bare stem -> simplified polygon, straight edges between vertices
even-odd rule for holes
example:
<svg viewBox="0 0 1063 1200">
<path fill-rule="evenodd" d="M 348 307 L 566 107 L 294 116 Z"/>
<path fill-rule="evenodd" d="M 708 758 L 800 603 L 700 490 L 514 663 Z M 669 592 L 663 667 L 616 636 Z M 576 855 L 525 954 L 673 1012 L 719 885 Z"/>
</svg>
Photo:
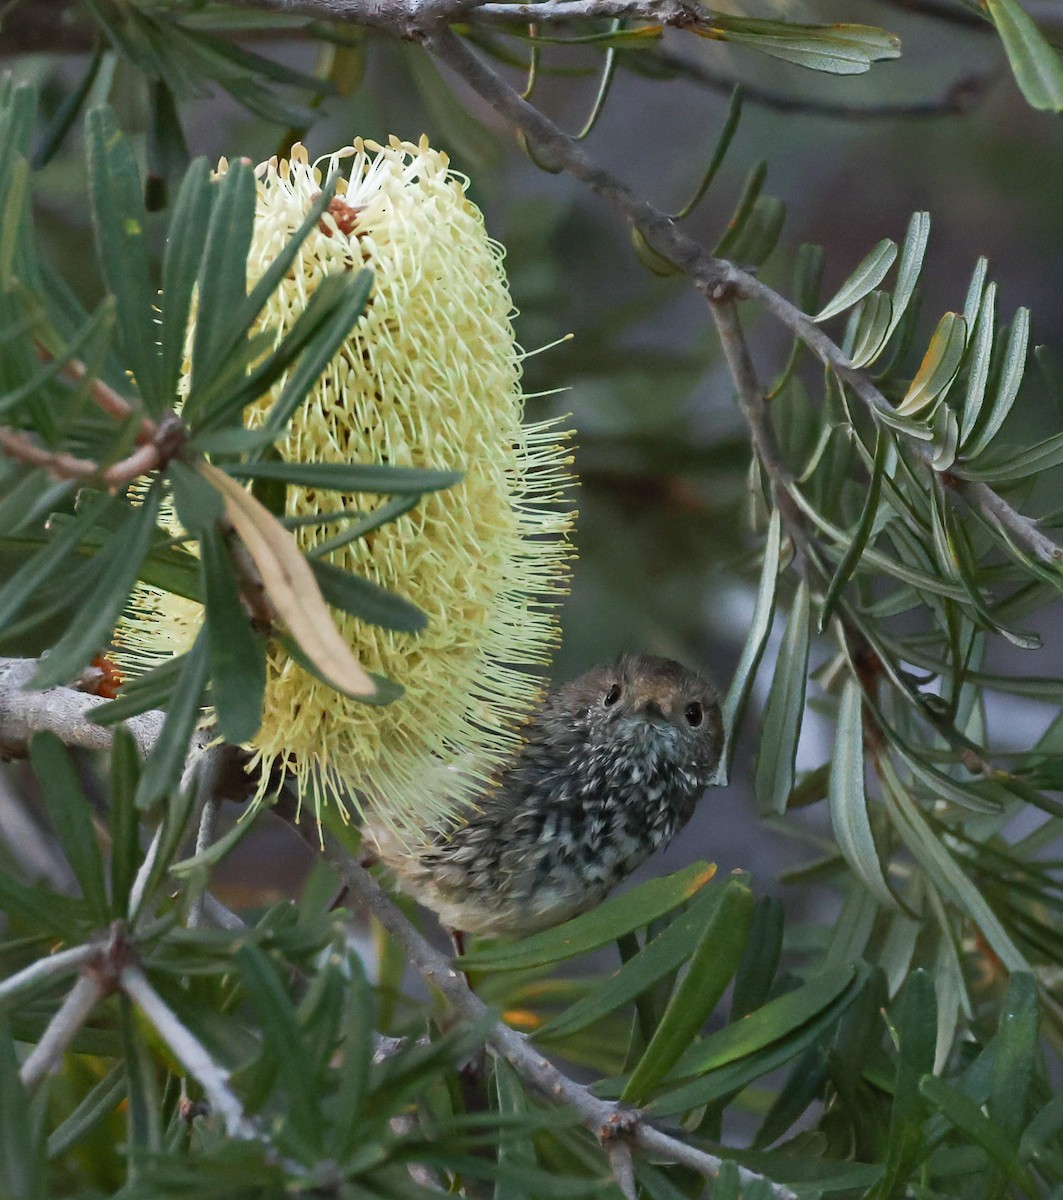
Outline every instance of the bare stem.
<svg viewBox="0 0 1063 1200">
<path fill-rule="evenodd" d="M 128 965 L 121 973 L 120 986 L 141 1010 L 182 1065 L 201 1085 L 213 1111 L 220 1115 L 230 1136 L 242 1140 L 263 1140 L 263 1134 L 245 1114 L 239 1100 L 229 1086 L 229 1073 L 217 1064 L 206 1049 L 175 1015 L 138 967 Z"/>
<path fill-rule="evenodd" d="M 632 1153 L 629 1143 L 624 1140 L 613 1139 L 606 1144 L 608 1158 L 613 1175 L 621 1192 L 626 1200 L 637 1200 L 637 1192 Z"/>
<path fill-rule="evenodd" d="M 213 841 L 219 803 L 214 794 L 217 771 L 215 764 L 218 756 L 206 752 L 202 757 L 202 766 L 198 781 L 202 804 L 194 852 L 197 856 L 206 851 Z M 208 875 L 207 868 L 199 868 L 188 881 L 188 890 L 191 895 L 186 924 L 189 929 L 198 927 L 202 921 Z"/>
<path fill-rule="evenodd" d="M 93 973 L 85 973 L 80 976 L 20 1069 L 20 1079 L 26 1091 L 32 1091 L 59 1060 L 85 1023 L 98 1003 L 107 993 L 108 989 L 100 977 Z"/>
<path fill-rule="evenodd" d="M 44 980 L 58 978 L 74 972 L 97 956 L 99 952 L 98 948 L 91 945 L 83 945 L 54 953 L 31 964 L 22 970 L 0 982 L 0 1002 L 5 1001 Z"/>
<path fill-rule="evenodd" d="M 47 470 L 59 478 L 78 480 L 93 480 L 99 476 L 99 465 L 93 460 L 82 459 L 63 452 L 54 452 L 38 445 L 25 433 L 4 427 L 0 429 L 0 449 L 8 458 Z"/>
</svg>

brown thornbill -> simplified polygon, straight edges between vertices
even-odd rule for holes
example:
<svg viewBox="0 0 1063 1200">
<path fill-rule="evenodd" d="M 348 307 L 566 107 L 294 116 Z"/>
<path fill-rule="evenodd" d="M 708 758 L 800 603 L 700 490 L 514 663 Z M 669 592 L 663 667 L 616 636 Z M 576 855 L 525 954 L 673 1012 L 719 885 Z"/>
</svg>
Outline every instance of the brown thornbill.
<svg viewBox="0 0 1063 1200">
<path fill-rule="evenodd" d="M 429 834 L 424 845 L 407 848 L 381 827 L 369 827 L 369 843 L 395 872 L 401 888 L 431 910 L 452 930 L 480 934 L 523 934 L 554 925 L 590 908 L 688 821 L 700 796 L 715 777 L 724 738 L 717 691 L 704 677 L 667 658 L 626 655 L 613 664 L 597 667 L 554 690 L 525 728 L 522 750 L 458 828 Z"/>
</svg>

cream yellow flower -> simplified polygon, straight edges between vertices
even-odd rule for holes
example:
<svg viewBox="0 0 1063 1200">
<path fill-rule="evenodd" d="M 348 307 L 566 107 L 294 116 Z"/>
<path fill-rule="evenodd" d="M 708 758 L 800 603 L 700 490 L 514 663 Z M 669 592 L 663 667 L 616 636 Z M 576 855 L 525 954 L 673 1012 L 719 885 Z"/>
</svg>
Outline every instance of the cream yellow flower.
<svg viewBox="0 0 1063 1200">
<path fill-rule="evenodd" d="M 380 708 L 350 700 L 309 675 L 274 643 L 270 649 L 262 728 L 251 744 L 264 791 L 274 765 L 285 767 L 316 806 L 348 796 L 405 837 L 458 815 L 462 802 L 479 791 L 519 744 L 519 727 L 540 697 L 540 675 L 557 637 L 556 599 L 567 580 L 570 462 L 556 426 L 522 424 L 521 351 L 514 340 L 502 248 L 487 237 L 481 212 L 465 197 L 466 180 L 449 169 L 448 157 L 428 146 L 391 140 L 387 147 L 361 140 L 312 166 L 302 146 L 257 168 L 257 202 L 247 284 L 255 282 L 306 215 L 327 177 L 344 165 L 349 176 L 263 313 L 259 325 L 274 329 L 278 340 L 291 328 L 323 277 L 334 272 L 370 267 L 375 283 L 365 312 L 292 421 L 278 449 L 287 460 L 368 462 L 462 470 L 465 479 L 448 490 L 425 495 L 409 513 L 330 553 L 329 560 L 413 601 L 429 614 L 428 629 L 415 636 L 388 631 L 336 612 L 337 623 L 364 666 L 404 685 L 404 697 Z M 202 619 L 200 607 L 167 594 L 154 594 L 122 631 L 127 660 L 145 661 L 188 648 Z M 388 500 L 380 495 L 345 496 L 289 486 L 286 515 L 297 518 L 350 506 L 369 513 Z M 345 528 L 335 523 L 299 527 L 297 539 L 306 551 Z M 247 412 L 247 424 L 259 425 L 284 380 Z"/>
</svg>

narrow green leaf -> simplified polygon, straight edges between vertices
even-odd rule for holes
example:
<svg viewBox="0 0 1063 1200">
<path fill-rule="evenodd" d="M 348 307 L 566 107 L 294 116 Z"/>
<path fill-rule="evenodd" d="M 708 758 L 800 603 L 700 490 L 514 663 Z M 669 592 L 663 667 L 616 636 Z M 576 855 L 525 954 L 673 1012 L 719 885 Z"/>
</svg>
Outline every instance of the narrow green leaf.
<svg viewBox="0 0 1063 1200">
<path fill-rule="evenodd" d="M 853 339 L 850 361 L 853 368 L 861 368 L 873 362 L 884 347 L 892 324 L 892 301 L 887 293 L 873 289 L 861 304 Z"/>
<path fill-rule="evenodd" d="M 1003 810 L 1000 802 L 986 797 L 959 782 L 920 758 L 917 753 L 891 729 L 889 733 L 901 758 L 917 780 L 930 790 L 931 794 L 970 811 L 985 813 L 999 813 Z"/>
<path fill-rule="evenodd" d="M 538 1158 L 528 1125 L 531 1109 L 521 1079 L 505 1059 L 496 1056 L 493 1065 L 493 1077 L 495 1102 L 499 1116 L 511 1123 L 500 1128 L 497 1160 L 500 1167 L 523 1169 L 538 1167 Z M 528 1200 L 537 1192 L 517 1186 L 514 1176 L 500 1175 L 495 1181 L 494 1200 Z"/>
<path fill-rule="evenodd" d="M 819 621 L 820 632 L 825 629 L 844 588 L 853 574 L 875 531 L 881 497 L 883 480 L 893 447 L 893 439 L 880 428 L 877 433 L 876 448 L 871 478 L 864 507 L 851 539 L 830 581 L 822 606 Z"/>
<path fill-rule="evenodd" d="M 623 935 L 647 925 L 696 895 L 715 873 L 715 865 L 698 862 L 682 871 L 647 882 L 558 927 L 533 934 L 517 943 L 471 951 L 462 957 L 462 967 L 478 971 L 497 971 L 523 969 L 567 960 L 613 942 Z"/>
<path fill-rule="evenodd" d="M 1013 406 L 1024 374 L 1030 328 L 1029 309 L 1018 308 L 1010 329 L 995 393 L 987 410 L 967 442 L 961 446 L 963 456 L 974 459 L 986 448 L 995 436 Z"/>
<path fill-rule="evenodd" d="M 111 803 L 110 819 L 112 843 L 111 854 L 111 913 L 116 918 L 128 917 L 128 904 L 131 887 L 142 857 L 139 841 L 139 815 L 136 810 L 135 799 L 140 773 L 140 755 L 135 741 L 128 729 L 120 728 L 115 731 L 111 759 L 110 787 Z"/>
<path fill-rule="evenodd" d="M 232 463 L 225 466 L 226 473 L 237 479 L 277 479 L 293 485 L 356 493 L 383 494 L 416 494 L 449 488 L 463 478 L 463 472 L 372 464 L 329 462 L 315 463 L 276 461 L 256 461 L 248 463 Z"/>
<path fill-rule="evenodd" d="M 124 1062 L 119 1061 L 92 1087 L 75 1108 L 47 1138 L 47 1158 L 52 1161 L 60 1157 L 115 1111 L 125 1098 L 127 1091 L 126 1066 Z"/>
<path fill-rule="evenodd" d="M 990 282 L 985 289 L 970 340 L 967 387 L 962 412 L 960 432 L 961 445 L 969 439 L 980 417 L 990 373 L 995 326 L 996 283 Z"/>
<path fill-rule="evenodd" d="M 173 689 L 163 729 L 144 766 L 136 797 L 137 808 L 147 809 L 178 784 L 191 738 L 200 715 L 201 705 L 207 682 L 209 661 L 206 629 L 200 631 L 192 648 L 184 658 L 180 675 Z"/>
<path fill-rule="evenodd" d="M 177 878 L 187 878 L 215 865 L 227 856 L 232 849 L 240 842 L 253 826 L 254 822 L 248 818 L 250 814 L 246 811 L 228 831 L 199 853 L 173 863 L 169 868 L 169 874 Z"/>
<path fill-rule="evenodd" d="M 988 260 L 983 256 L 979 256 L 966 295 L 963 312 L 964 319 L 969 331 L 973 331 L 977 319 L 983 304 L 988 268 Z"/>
<path fill-rule="evenodd" d="M 11 390 L 0 394 L 0 416 L 5 416 L 27 401 L 39 395 L 47 383 L 61 375 L 71 360 L 86 356 L 86 350 L 94 342 L 99 342 L 107 336 L 115 318 L 115 305 L 113 299 L 107 298 L 55 354 L 26 380 Z"/>
<path fill-rule="evenodd" d="M 371 624 L 406 633 L 418 633 L 428 625 L 427 615 L 417 606 L 358 575 L 318 559 L 311 559 L 310 564 L 322 594 L 327 603 Z"/>
<path fill-rule="evenodd" d="M 883 346 L 895 333 L 914 295 L 922 267 L 930 229 L 930 216 L 928 212 L 920 211 L 913 214 L 909 221 L 901 251 L 892 299 L 890 322 L 883 340 Z"/>
<path fill-rule="evenodd" d="M 897 256 L 897 244 L 889 239 L 884 239 L 865 257 L 839 289 L 832 299 L 812 318 L 815 322 L 822 322 L 855 305 L 881 283 Z"/>
<path fill-rule="evenodd" d="M 131 1170 L 138 1172 L 142 1170 L 148 1157 L 161 1149 L 161 1106 L 155 1065 L 136 1022 L 134 1008 L 124 993 L 119 993 L 118 999 L 121 1022 L 122 1047 L 125 1064 L 128 1092 L 127 1115 L 127 1149 Z"/>
<path fill-rule="evenodd" d="M 146 407 L 153 416 L 161 416 L 169 399 L 160 388 L 160 367 L 154 320 L 156 289 L 150 277 L 142 183 L 131 146 L 120 129 L 112 109 L 102 105 L 89 111 L 86 124 L 86 139 L 91 197 L 98 255 L 104 280 L 117 302 L 116 315 L 119 336 L 124 358 L 131 368 Z"/>
<path fill-rule="evenodd" d="M 982 894 L 967 876 L 930 826 L 897 777 L 888 759 L 881 759 L 884 793 L 894 825 L 911 852 L 938 888 L 952 897 L 954 901 L 980 929 L 994 952 L 1009 971 L 1029 971 L 1029 964 Z"/>
<path fill-rule="evenodd" d="M 963 317 L 956 313 L 948 312 L 941 318 L 914 379 L 895 412 L 909 418 L 921 413 L 945 394 L 956 375 L 965 349 L 967 332 Z"/>
<path fill-rule="evenodd" d="M 236 314 L 234 324 L 241 333 L 249 331 L 263 309 L 289 272 L 307 236 L 318 227 L 334 195 L 337 177 L 326 180 L 303 220 L 248 293 L 242 307 Z M 360 272 L 359 275 L 368 275 L 371 283 L 372 272 Z"/>
<path fill-rule="evenodd" d="M 101 570 L 78 612 L 65 632 L 43 661 L 30 684 L 33 688 L 43 690 L 68 681 L 86 666 L 94 656 L 106 649 L 118 619 L 128 600 L 154 535 L 161 490 L 157 479 L 147 490 L 140 505 L 134 508 L 127 508 L 121 524 L 110 537 L 105 559 L 101 554 Z"/>
<path fill-rule="evenodd" d="M 41 788 L 55 834 L 61 845 L 94 921 L 101 927 L 105 926 L 109 917 L 102 858 L 92 822 L 90 802 L 84 793 L 68 751 L 59 738 L 51 732 L 41 732 L 34 736 L 30 745 L 30 759 Z"/>
<path fill-rule="evenodd" d="M 649 939 L 644 947 L 628 959 L 620 969 L 602 981 L 594 990 L 536 1031 L 534 1036 L 538 1040 L 551 1040 L 568 1037 L 642 995 L 655 984 L 676 969 L 688 958 L 700 932 L 705 928 L 720 904 L 723 888 L 703 888 L 686 912 L 672 921 L 666 929 Z"/>
<path fill-rule="evenodd" d="M 340 510 L 331 520 L 345 520 L 356 516 L 361 519 L 352 520 L 344 531 L 314 546 L 308 552 L 309 558 L 324 558 L 351 542 L 360 538 L 412 510 L 420 502 L 421 494 L 416 494 L 409 496 L 398 496 L 378 506 L 368 513 L 363 514 L 356 510 Z M 301 524 L 326 524 L 330 519 L 326 513 L 308 517 L 288 518 L 283 521 L 286 528 L 294 528 Z"/>
<path fill-rule="evenodd" d="M 189 167 L 175 201 L 163 258 L 162 287 L 159 303 L 161 311 L 161 389 L 170 404 L 176 394 L 186 348 L 187 325 L 195 285 L 205 245 L 215 191 L 210 182 L 210 173 L 206 158 L 197 158 Z"/>
<path fill-rule="evenodd" d="M 342 1056 L 338 1070 L 335 1098 L 335 1111 L 342 1115 L 342 1120 L 335 1122 L 333 1128 L 334 1146 L 325 1147 L 340 1161 L 355 1149 L 361 1140 L 357 1115 L 362 1112 L 370 1082 L 373 1056 L 376 1007 L 373 989 L 367 979 L 360 956 L 352 949 L 346 956 L 347 978 Z"/>
<path fill-rule="evenodd" d="M 978 1107 L 960 1091 L 939 1078 L 929 1075 L 920 1082 L 920 1091 L 952 1124 L 983 1149 L 1021 1190 L 1032 1200 L 1037 1200 L 1043 1193 L 1026 1167 L 1020 1162 L 1005 1135 Z"/>
<path fill-rule="evenodd" d="M 903 1195 L 912 1172 L 928 1151 L 925 1139 L 926 1105 L 919 1089 L 920 1080 L 933 1072 L 937 1037 L 937 1005 L 934 986 L 926 970 L 916 969 L 907 980 L 896 1021 L 898 1046 L 896 1071 L 883 1177 L 871 1194 L 874 1200 L 885 1200 Z"/>
<path fill-rule="evenodd" d="M 713 250 L 713 254 L 718 257 L 728 257 L 731 249 L 741 234 L 753 210 L 761 191 L 767 172 L 767 161 L 760 161 L 750 172 L 746 179 L 742 193 L 726 229 Z"/>
<path fill-rule="evenodd" d="M 798 586 L 791 608 L 764 714 L 754 782 L 760 812 L 783 813 L 794 782 L 794 767 L 803 717 L 808 663 L 810 632 L 808 583 L 804 578 Z"/>
<path fill-rule="evenodd" d="M 863 696 L 861 685 L 853 678 L 845 681 L 840 705 L 828 793 L 831 820 L 835 837 L 846 861 L 861 882 L 875 898 L 890 908 L 898 907 L 883 874 L 869 818 L 865 788 L 862 712 Z"/>
<path fill-rule="evenodd" d="M 965 462 L 956 472 L 964 477 L 992 484 L 1006 483 L 1054 469 L 1063 463 L 1063 434 L 1056 434 L 1032 446 L 1027 447 L 1011 457 L 1001 460 L 994 456 L 995 460 L 972 466 Z"/>
<path fill-rule="evenodd" d="M 834 1001 L 856 978 L 856 966 L 850 963 L 830 968 L 814 975 L 798 987 L 705 1039 L 685 1053 L 670 1074 L 671 1078 L 678 1079 L 701 1074 L 748 1055 L 799 1028 Z"/>
<path fill-rule="evenodd" d="M 292 415 L 340 348 L 347 340 L 363 313 L 373 286 L 374 274 L 368 270 L 362 270 L 352 279 L 345 279 L 343 295 L 334 310 L 325 320 L 285 382 L 283 390 L 268 414 L 263 427 L 278 437 L 286 428 Z"/>
<path fill-rule="evenodd" d="M 642 1104 L 688 1048 L 719 1001 L 738 967 L 746 945 L 755 905 L 753 894 L 740 880 L 729 880 L 721 890 L 720 903 L 707 922 L 690 959 L 687 971 L 672 996 L 650 1043 L 630 1077 L 621 1098 L 621 1103 Z"/>
<path fill-rule="evenodd" d="M 877 60 L 896 58 L 900 53 L 900 40 L 894 35 L 875 27 L 856 24 L 811 25 L 777 20 L 735 17 L 713 12 L 709 19 L 706 33 L 694 25 L 694 31 L 713 38 L 745 45 L 766 55 L 816 71 L 844 75 L 863 73 Z"/>
<path fill-rule="evenodd" d="M 783 934 L 783 909 L 779 899 L 769 896 L 758 898 L 752 926 L 743 959 L 736 974 L 729 1019 L 732 1023 L 747 1015 L 767 1002 L 781 958 Z"/>
<path fill-rule="evenodd" d="M 204 530 L 215 528 L 225 515 L 224 502 L 219 492 L 208 483 L 194 467 L 176 458 L 169 464 L 168 471 L 172 488 L 174 504 L 179 521 L 186 531 L 197 534 Z"/>
<path fill-rule="evenodd" d="M 206 623 L 210 655 L 211 692 L 219 729 L 226 741 L 237 744 L 249 741 L 261 726 L 263 697 L 266 683 L 266 645 L 264 636 L 254 629 L 241 599 L 240 591 L 225 537 L 216 524 L 201 529 L 200 538 L 203 590 L 206 600 Z M 218 494 L 203 481 L 214 496 Z"/>
<path fill-rule="evenodd" d="M 17 277 L 15 267 L 16 252 L 20 249 L 27 235 L 24 216 L 28 208 L 30 167 L 23 155 L 14 155 L 5 170 L 6 178 L 0 182 L 0 201 L 2 205 L 0 231 L 0 285 L 6 290 L 15 288 Z"/>
<path fill-rule="evenodd" d="M 236 159 L 218 183 L 205 243 L 202 248 L 198 280 L 198 300 L 192 351 L 192 375 L 190 393 L 194 397 L 205 382 L 220 370 L 227 354 L 238 339 L 236 316 L 242 312 L 246 298 L 247 259 L 250 247 L 254 217 L 255 183 L 252 166 L 246 160 Z"/>
<path fill-rule="evenodd" d="M 738 127 L 741 114 L 743 94 L 741 88 L 736 86 L 731 93 L 727 115 L 717 141 L 708 167 L 698 187 L 690 201 L 672 217 L 672 221 L 681 221 L 692 213 L 707 193 L 723 162 Z"/>
<path fill-rule="evenodd" d="M 116 509 L 119 502 L 115 496 L 98 505 L 89 505 L 69 522 L 61 526 L 44 548 L 23 563 L 0 588 L 0 629 L 10 624 L 36 592 L 46 581 L 65 567 L 81 542 L 94 528 L 98 522 L 105 519 Z"/>
<path fill-rule="evenodd" d="M 296 1013 L 276 971 L 264 952 L 256 945 L 248 942 L 236 952 L 236 962 L 244 981 L 249 1000 L 259 1019 L 263 1040 L 263 1049 L 278 1065 L 288 1096 L 286 1123 L 308 1149 L 319 1147 L 324 1125 L 320 1104 L 320 1089 L 299 1039 Z"/>
<path fill-rule="evenodd" d="M 19 1065 L 7 1020 L 0 1020 L 0 1112 L 4 1113 L 0 1125 L 0 1194 L 7 1200 L 43 1200 L 47 1193 L 42 1148 L 31 1102 L 19 1078 Z"/>
<path fill-rule="evenodd" d="M 1039 1010 L 1037 984 L 1033 976 L 1025 972 L 1016 972 L 1011 976 L 1001 1009 L 991 1075 L 991 1089 L 987 1105 L 987 1113 L 991 1122 L 1010 1142 L 1013 1149 L 1017 1150 L 1021 1133 L 1030 1114 L 1031 1093 L 1040 1055 L 1039 1038 Z"/>
<path fill-rule="evenodd" d="M 730 245 L 728 255 L 733 261 L 752 267 L 759 267 L 768 259 L 778 243 L 785 222 L 786 206 L 782 200 L 775 196 L 761 195 L 756 198 L 748 217 Z"/>
<path fill-rule="evenodd" d="M 188 655 L 175 655 L 140 675 L 126 681 L 117 699 L 93 708 L 88 715 L 90 720 L 99 725 L 113 725 L 151 709 L 165 708 Z"/>
<path fill-rule="evenodd" d="M 1033 21 L 1016 0 L 985 0 L 985 6 L 998 31 L 1014 75 L 1026 101 L 1035 109 L 1063 112 L 1063 66 L 1060 62 L 1057 50 L 1050 45 Z"/>
<path fill-rule="evenodd" d="M 723 705 L 723 722 L 726 738 L 718 776 L 719 782 L 725 786 L 728 780 L 737 732 L 742 720 L 750 691 L 767 643 L 774 617 L 781 552 L 781 516 L 777 509 L 773 508 L 764 545 L 764 554 L 759 584 L 745 643 Z"/>
</svg>

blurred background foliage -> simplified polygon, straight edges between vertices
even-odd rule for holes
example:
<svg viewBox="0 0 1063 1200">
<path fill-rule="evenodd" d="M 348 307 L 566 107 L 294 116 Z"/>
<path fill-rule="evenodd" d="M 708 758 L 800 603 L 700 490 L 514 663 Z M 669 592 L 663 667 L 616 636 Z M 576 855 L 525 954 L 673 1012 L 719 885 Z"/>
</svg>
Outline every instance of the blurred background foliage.
<svg viewBox="0 0 1063 1200">
<path fill-rule="evenodd" d="M 750 630 L 762 533 L 749 534 L 749 441 L 704 303 L 683 277 L 648 274 L 621 223 L 569 177 L 541 172 L 497 119 L 414 48 L 365 32 L 204 5 L 183 14 L 196 30 L 242 26 L 238 61 L 221 49 L 194 62 L 213 83 L 177 94 L 145 75 L 145 45 L 121 42 L 126 5 L 95 0 L 87 7 L 104 34 L 59 54 L 29 37 L 28 3 L 4 12 L 0 49 L 17 80 L 35 83 L 41 97 L 33 209 L 42 253 L 90 311 L 105 293 L 90 246 L 81 108 L 108 101 L 146 175 L 150 235 L 160 256 L 172 200 L 189 154 L 261 160 L 303 138 L 313 156 L 359 136 L 428 138 L 449 152 L 502 245 L 524 347 L 530 416 L 572 413 L 580 485 L 577 565 L 554 674 L 562 679 L 627 649 L 668 654 L 705 669 L 726 687 Z M 643 869 L 639 880 L 704 859 L 747 873 L 758 903 L 738 921 L 730 1007 L 667 1079 L 623 1083 L 667 1010 L 680 960 L 637 977 L 639 1009 L 601 1010 L 583 1026 L 570 1014 L 603 993 L 598 971 L 557 975 L 558 947 L 471 962 L 481 994 L 529 1030 L 554 1017 L 543 1042 L 635 1100 L 711 1142 L 748 1142 L 740 1161 L 813 1194 L 1034 1195 L 1063 1186 L 1059 1082 L 1059 820 L 1023 803 L 1007 810 L 1006 845 L 1022 844 L 1037 866 L 993 858 L 1004 822 L 966 823 L 952 850 L 1000 911 L 1011 904 L 1037 958 L 1045 1044 L 1038 1037 L 1038 989 L 1028 973 L 1008 974 L 985 942 L 946 939 L 865 907 L 832 843 L 823 765 L 833 759 L 838 693 L 812 686 L 797 753 L 798 781 L 785 817 L 758 813 L 752 788 L 761 717 L 784 632 L 779 614 L 725 791 L 709 793 L 685 837 Z M 413 1194 L 408 1160 L 501 1197 L 611 1188 L 591 1143 L 537 1107 L 501 1066 L 492 1081 L 494 1124 L 477 1120 L 450 1068 L 469 1054 L 475 1032 L 455 1030 L 370 1068 L 367 1045 L 335 1063 L 327 1051 L 373 1007 L 382 1033 L 438 1032 L 443 1013 L 409 987 L 399 949 L 384 936 L 358 943 L 379 968 L 371 999 L 334 898 L 338 881 L 283 821 L 266 814 L 214 872 L 211 889 L 257 924 L 256 934 L 201 930 L 167 941 L 182 908 L 157 881 L 159 914 L 145 950 L 157 986 L 204 1043 L 237 1069 L 233 1081 L 277 1136 L 273 1148 L 236 1150 L 211 1126 L 181 1118 L 177 1067 L 147 1021 L 119 997 L 81 1037 L 47 1100 L 26 1108 L 4 1048 L 0 1095 L 8 1147 L 47 1141 L 48 1179 L 7 1169 L 4 1195 L 287 1195 L 291 1163 L 341 1162 L 343 1183 L 318 1175 L 302 1185 L 353 1195 Z M 799 244 L 826 247 L 825 297 L 882 237 L 901 241 L 913 210 L 935 218 L 922 279 L 924 332 L 908 362 L 910 378 L 939 313 L 961 308 L 976 259 L 987 256 L 1003 314 L 1030 306 L 1036 341 L 1063 362 L 1059 173 L 1063 144 L 1059 118 L 1025 103 L 995 36 L 970 4 L 895 2 L 761 6 L 746 15 L 883 24 L 902 38 L 903 56 L 856 77 L 832 78 L 731 46 L 669 34 L 653 53 L 620 52 L 610 95 L 587 145 L 596 156 L 664 210 L 680 209 L 696 187 L 728 118 L 732 84 L 746 84 L 741 120 L 711 191 L 685 226 L 704 245 L 716 244 L 755 165 L 767 162 L 766 192 L 786 203 L 786 231 L 759 277 L 788 295 Z M 997 752 L 1040 750 L 1044 792 L 1058 790 L 1058 606 L 1048 600 L 1026 619 L 1044 640 L 1036 653 L 990 638 L 983 670 L 1049 683 L 985 696 L 984 719 Z M 9 865 L 39 842 L 50 928 L 11 892 L 4 948 L 13 971 L 54 938 L 99 927 L 99 914 L 63 908 L 72 870 L 16 796 L 38 794 L 33 771 L 5 767 L 3 806 Z M 601 52 L 582 46 L 544 49 L 535 101 L 568 130 L 580 128 L 599 88 Z M 1062 394 L 1032 368 L 1007 428 L 1011 443 L 1033 444 L 1059 429 Z M 714 1043 L 747 1014 L 800 994 L 785 1016 L 769 1016 L 762 1039 L 713 1061 Z M 645 1164 L 638 1184 L 654 1200 L 697 1195 L 703 1185 L 691 1172 Z M 7 1014 L 15 1039 L 34 1043 L 59 1004 L 50 992 Z M 762 320 L 749 333 L 765 381 L 784 365 L 790 339 Z M 1032 513 L 1058 509 L 1058 469 L 1009 494 Z M 942 1010 L 963 1027 L 944 1078 L 933 1078 Z M 85 804 L 106 820 L 106 785 L 78 759 Z M 421 1131 L 398 1141 L 385 1125 L 418 1095 Z M 646 935 L 643 951 L 694 908 L 678 898 Z M 372 1151 L 352 1164 L 351 1113 Z M 319 1045 L 302 1068 L 290 1027 Z M 1044 4 L 1034 10 L 1056 44 L 1063 27 Z M 292 1121 L 301 1099 L 318 1095 L 325 1109 Z M 632 929 L 613 928 L 628 956 L 641 950 Z M 37 654 L 44 641 L 15 641 L 3 653 Z M 712 1190 L 719 1200 L 738 1191 L 728 1172 Z M 165 32 L 167 6 L 142 6 Z M 971 988 L 962 1020 L 957 971 Z M 813 641 L 813 672 L 832 651 Z M 807 432 L 790 417 L 791 444 Z"/>
</svg>

